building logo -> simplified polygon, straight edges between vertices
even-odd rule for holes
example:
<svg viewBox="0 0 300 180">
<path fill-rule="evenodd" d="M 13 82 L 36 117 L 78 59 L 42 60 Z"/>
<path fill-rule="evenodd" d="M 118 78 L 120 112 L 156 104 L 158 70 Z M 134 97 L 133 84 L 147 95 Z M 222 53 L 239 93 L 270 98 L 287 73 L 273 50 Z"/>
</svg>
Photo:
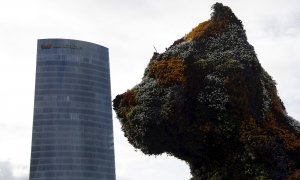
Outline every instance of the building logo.
<svg viewBox="0 0 300 180">
<path fill-rule="evenodd" d="M 47 43 L 45 43 L 41 45 L 41 48 L 44 49 L 48 49 L 52 48 L 52 44 L 49 42 Z"/>
<path fill-rule="evenodd" d="M 57 43 L 53 45 L 51 44 L 53 43 L 48 42 L 41 45 L 42 50 L 43 49 L 59 48 L 63 48 L 74 49 L 82 49 L 82 47 L 80 46 L 78 46 L 74 44 L 65 44 Z"/>
</svg>

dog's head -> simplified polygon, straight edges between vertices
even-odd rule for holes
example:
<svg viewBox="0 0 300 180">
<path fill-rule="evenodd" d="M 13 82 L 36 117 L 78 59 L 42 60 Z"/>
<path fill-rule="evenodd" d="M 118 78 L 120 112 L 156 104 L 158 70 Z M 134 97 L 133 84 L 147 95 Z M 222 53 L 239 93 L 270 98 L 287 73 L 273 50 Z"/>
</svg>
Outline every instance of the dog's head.
<svg viewBox="0 0 300 180">
<path fill-rule="evenodd" d="M 265 155 L 277 146 L 275 142 L 280 141 L 280 148 L 287 149 L 295 149 L 300 147 L 299 135 L 292 134 L 296 132 L 287 121 L 287 116 L 283 104 L 278 96 L 275 84 L 271 77 L 264 70 L 259 63 L 253 48 L 248 42 L 241 22 L 234 15 L 229 8 L 218 4 L 213 6 L 214 12 L 211 19 L 199 25 L 183 38 L 179 39 L 162 54 L 154 53 L 146 69 L 141 83 L 115 98 L 113 102 L 114 108 L 122 125 L 122 129 L 131 144 L 136 148 L 140 149 L 147 154 L 160 154 L 165 152 L 188 162 L 193 166 L 209 168 L 211 163 L 217 164 L 226 161 L 239 164 L 242 160 L 251 161 L 259 156 Z M 281 135 L 284 130 L 286 136 Z"/>
</svg>

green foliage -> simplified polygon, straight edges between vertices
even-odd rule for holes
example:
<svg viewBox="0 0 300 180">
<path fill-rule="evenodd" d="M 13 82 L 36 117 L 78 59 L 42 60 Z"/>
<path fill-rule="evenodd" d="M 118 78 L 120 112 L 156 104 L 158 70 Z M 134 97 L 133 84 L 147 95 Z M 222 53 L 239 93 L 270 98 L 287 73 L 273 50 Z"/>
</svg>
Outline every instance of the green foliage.
<svg viewBox="0 0 300 180">
<path fill-rule="evenodd" d="M 225 6 L 224 7 L 222 3 L 215 3 L 212 7 L 213 13 L 212 11 L 211 18 L 212 20 L 217 21 L 215 20 L 226 19 L 232 21 L 230 22 L 239 23 L 237 24 L 242 25 L 241 21 L 237 19 L 237 18 L 229 7 Z"/>
</svg>

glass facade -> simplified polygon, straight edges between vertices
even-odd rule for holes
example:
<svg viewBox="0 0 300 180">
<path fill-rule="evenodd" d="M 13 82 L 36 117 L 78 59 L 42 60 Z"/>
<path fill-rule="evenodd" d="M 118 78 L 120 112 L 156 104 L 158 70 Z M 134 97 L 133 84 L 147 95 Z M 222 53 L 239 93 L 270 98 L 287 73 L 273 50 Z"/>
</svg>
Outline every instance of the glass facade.
<svg viewBox="0 0 300 180">
<path fill-rule="evenodd" d="M 30 180 L 115 180 L 115 166 L 113 136 L 110 81 L 109 62 L 108 49 L 102 46 L 91 43 L 81 41 L 64 39 L 38 39 L 34 111 L 32 139 L 31 161 L 30 170 Z"/>
</svg>

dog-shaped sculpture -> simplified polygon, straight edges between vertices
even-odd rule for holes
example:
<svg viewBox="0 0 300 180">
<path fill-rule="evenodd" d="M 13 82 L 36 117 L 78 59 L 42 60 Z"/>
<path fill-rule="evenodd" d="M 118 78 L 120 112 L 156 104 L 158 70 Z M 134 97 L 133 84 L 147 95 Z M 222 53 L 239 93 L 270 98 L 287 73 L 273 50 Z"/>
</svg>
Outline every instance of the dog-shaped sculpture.
<svg viewBox="0 0 300 180">
<path fill-rule="evenodd" d="M 162 54 L 154 53 L 143 77 L 142 82 L 126 92 L 116 97 L 113 102 L 113 106 L 120 121 L 125 135 L 133 146 L 146 154 L 155 155 L 166 153 L 174 156 L 187 162 L 190 166 L 193 179 L 300 179 L 300 129 L 299 122 L 288 116 L 282 102 L 278 96 L 274 81 L 261 66 L 257 58 L 253 47 L 249 44 L 241 21 L 237 19 L 229 7 L 223 6 L 220 2 L 212 6 L 213 12 L 210 20 L 203 22 L 182 38 L 176 41 Z"/>
</svg>

